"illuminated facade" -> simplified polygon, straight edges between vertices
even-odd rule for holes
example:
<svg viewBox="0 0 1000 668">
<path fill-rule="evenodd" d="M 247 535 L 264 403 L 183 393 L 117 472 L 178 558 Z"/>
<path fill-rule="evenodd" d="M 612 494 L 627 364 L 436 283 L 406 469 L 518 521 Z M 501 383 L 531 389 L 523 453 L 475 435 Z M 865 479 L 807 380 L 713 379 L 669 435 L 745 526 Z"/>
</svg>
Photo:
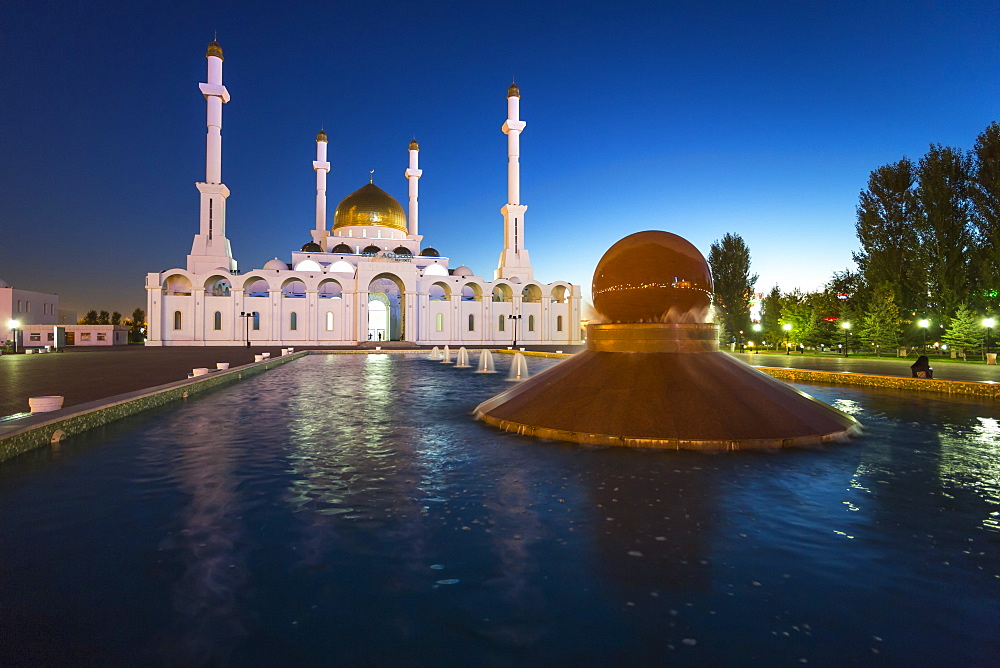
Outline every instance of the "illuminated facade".
<svg viewBox="0 0 1000 668">
<path fill-rule="evenodd" d="M 147 274 L 148 345 L 241 345 L 248 340 L 258 345 L 351 345 L 368 341 L 404 341 L 420 344 L 510 345 L 515 339 L 526 344 L 553 345 L 580 343 L 580 288 L 565 281 L 543 284 L 535 281 L 524 239 L 524 214 L 527 207 L 520 202 L 519 173 L 519 136 L 525 125 L 519 114 L 520 90 L 512 84 L 507 92 L 507 118 L 501 130 L 508 136 L 508 198 L 501 210 L 504 220 L 504 247 L 491 281 L 475 275 L 467 266 L 450 267 L 449 259 L 425 244 L 418 230 L 419 144 L 412 140 L 404 176 L 408 181 L 408 214 L 395 199 L 371 182 L 340 201 L 329 229 L 326 204 L 328 136 L 322 130 L 316 137 L 316 218 L 311 241 L 290 255 L 290 262 L 274 258 L 258 269 L 239 274 L 226 232 L 225 202 L 230 190 L 221 182 L 221 143 L 222 105 L 231 99 L 222 81 L 223 50 L 214 40 L 208 47 L 208 82 L 199 85 L 207 103 L 206 180 L 196 185 L 201 197 L 199 233 L 195 235 L 186 268 Z"/>
</svg>

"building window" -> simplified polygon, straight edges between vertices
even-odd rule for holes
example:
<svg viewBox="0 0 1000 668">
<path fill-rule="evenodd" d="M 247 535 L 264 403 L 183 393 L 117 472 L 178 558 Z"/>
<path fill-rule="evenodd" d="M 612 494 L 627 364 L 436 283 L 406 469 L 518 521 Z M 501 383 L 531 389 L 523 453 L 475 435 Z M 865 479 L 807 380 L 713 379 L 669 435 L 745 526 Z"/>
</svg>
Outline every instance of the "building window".
<svg viewBox="0 0 1000 668">
<path fill-rule="evenodd" d="M 563 332 L 563 316 L 559 315 L 560 316 L 557 316 L 556 326 L 556 330 L 561 332 L 562 330 Z"/>
<path fill-rule="evenodd" d="M 293 331 L 297 330 L 297 312 L 290 312 L 290 330 Z"/>
<path fill-rule="evenodd" d="M 20 313 L 22 312 L 22 302 L 23 301 L 19 300 L 17 302 L 17 312 Z"/>
<path fill-rule="evenodd" d="M 503 332 L 505 331 L 505 316 L 503 315 L 499 315 L 498 318 L 498 331 Z"/>
<path fill-rule="evenodd" d="M 326 331 L 333 331 L 334 327 L 334 314 L 331 312 L 326 312 Z"/>
<path fill-rule="evenodd" d="M 535 322 L 534 315 L 529 315 L 528 320 L 528 331 L 532 333 L 535 329 Z"/>
<path fill-rule="evenodd" d="M 48 333 L 47 334 L 47 340 L 51 342 L 52 341 L 54 341 L 54 333 L 50 332 Z"/>
<path fill-rule="evenodd" d="M 474 314 L 469 314 L 468 319 L 468 331 L 475 331 L 475 319 Z"/>
<path fill-rule="evenodd" d="M 41 340 L 41 334 L 39 333 L 30 333 L 30 341 L 36 341 L 40 342 Z"/>
<path fill-rule="evenodd" d="M 81 340 L 84 341 L 88 341 L 88 343 L 91 339 L 91 333 L 89 332 L 81 332 Z"/>
<path fill-rule="evenodd" d="M 216 311 L 214 314 L 214 330 L 218 331 L 222 329 L 222 315 L 220 311 Z"/>
<path fill-rule="evenodd" d="M 256 331 L 260 329 L 260 316 L 259 312 L 253 312 L 253 316 L 252 321 L 253 319 L 252 329 Z"/>
<path fill-rule="evenodd" d="M 443 332 L 444 328 L 444 318 L 443 314 L 439 313 L 436 316 L 436 332 Z"/>
<path fill-rule="evenodd" d="M 173 321 L 173 330 L 180 330 L 182 327 L 182 315 L 180 311 L 175 311 Z"/>
<path fill-rule="evenodd" d="M 26 313 L 30 313 L 31 312 L 30 307 L 30 302 L 31 301 L 27 300 L 25 302 L 25 311 Z"/>
<path fill-rule="evenodd" d="M 98 332 L 100 333 L 97 333 L 97 341 L 106 341 L 106 333 L 102 332 Z"/>
</svg>

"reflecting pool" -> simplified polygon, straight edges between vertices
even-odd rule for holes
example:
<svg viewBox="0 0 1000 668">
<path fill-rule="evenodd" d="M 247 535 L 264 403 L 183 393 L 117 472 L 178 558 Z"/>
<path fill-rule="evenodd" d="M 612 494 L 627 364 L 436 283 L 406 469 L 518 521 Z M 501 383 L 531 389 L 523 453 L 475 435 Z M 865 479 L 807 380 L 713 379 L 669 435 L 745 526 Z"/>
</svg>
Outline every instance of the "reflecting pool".
<svg viewBox="0 0 1000 668">
<path fill-rule="evenodd" d="M 0 611 L 2 664 L 468 665 L 549 664 L 817 664 L 962 665 L 994 663 L 1000 654 L 1000 431 L 995 406 L 913 395 L 867 393 L 844 387 L 800 386 L 813 395 L 859 417 L 867 434 L 847 444 L 774 453 L 692 453 L 593 448 L 524 439 L 471 420 L 475 405 L 506 387 L 507 356 L 497 356 L 498 374 L 487 375 L 402 355 L 313 355 L 186 403 L 146 413 L 0 465 Z M 532 374 L 555 362 L 531 359 Z"/>
</svg>

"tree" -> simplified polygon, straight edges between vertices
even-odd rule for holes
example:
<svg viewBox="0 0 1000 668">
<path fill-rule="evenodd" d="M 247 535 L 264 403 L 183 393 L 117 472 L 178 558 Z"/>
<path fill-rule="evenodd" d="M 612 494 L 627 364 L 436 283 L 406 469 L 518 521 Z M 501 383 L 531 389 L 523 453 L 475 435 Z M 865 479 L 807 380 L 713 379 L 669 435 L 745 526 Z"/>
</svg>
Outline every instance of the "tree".
<svg viewBox="0 0 1000 668">
<path fill-rule="evenodd" d="M 749 331 L 750 323 L 750 305 L 754 295 L 754 289 L 758 276 L 750 274 L 750 252 L 742 238 L 738 235 L 727 233 L 724 237 L 711 245 L 708 260 L 713 277 L 714 289 L 714 301 L 723 325 L 725 336 L 735 336 L 738 331 Z"/>
<path fill-rule="evenodd" d="M 116 311 L 112 311 L 110 318 L 110 324 L 117 325 L 121 324 L 122 318 L 121 312 Z"/>
<path fill-rule="evenodd" d="M 980 306 L 991 312 L 1000 305 L 1000 125 L 993 121 L 979 136 L 973 149 L 974 173 L 970 189 L 970 197 L 972 204 L 972 220 L 976 247 L 973 260 L 975 269 L 973 277 Z"/>
<path fill-rule="evenodd" d="M 97 324 L 101 324 L 103 325 L 110 324 L 110 316 L 109 312 L 105 310 L 101 310 L 99 313 L 98 320 Z"/>
<path fill-rule="evenodd" d="M 767 295 L 762 299 L 761 320 L 761 327 L 764 340 L 772 343 L 774 349 L 777 349 L 778 343 L 782 340 L 783 336 L 780 319 L 782 314 L 781 309 L 781 294 L 778 286 L 776 284 Z"/>
<path fill-rule="evenodd" d="M 965 303 L 958 305 L 955 315 L 951 319 L 941 339 L 959 355 L 967 361 L 967 353 L 969 349 L 976 349 L 983 344 L 984 332 L 978 317 Z"/>
<path fill-rule="evenodd" d="M 899 345 L 902 320 L 895 299 L 893 286 L 887 283 L 877 285 L 874 291 L 869 306 L 862 319 L 862 328 L 860 335 L 864 341 L 874 347 L 878 357 L 882 348 L 895 348 Z"/>
<path fill-rule="evenodd" d="M 133 312 L 130 319 L 129 328 L 130 326 L 128 337 L 131 342 L 142 342 L 144 339 L 144 331 L 146 326 L 145 319 L 145 313 L 143 309 L 137 307 Z"/>
<path fill-rule="evenodd" d="M 85 324 L 92 325 L 99 324 L 99 318 L 97 310 L 89 310 L 85 315 L 85 316 L 78 321 L 78 324 Z"/>
<path fill-rule="evenodd" d="M 926 269 L 928 295 L 937 312 L 946 319 L 955 314 L 959 305 L 967 302 L 970 290 L 968 254 L 971 245 L 969 187 L 971 159 L 959 149 L 932 144 L 927 154 L 920 160 L 916 193 L 919 210 L 916 228 L 922 260 Z"/>
</svg>

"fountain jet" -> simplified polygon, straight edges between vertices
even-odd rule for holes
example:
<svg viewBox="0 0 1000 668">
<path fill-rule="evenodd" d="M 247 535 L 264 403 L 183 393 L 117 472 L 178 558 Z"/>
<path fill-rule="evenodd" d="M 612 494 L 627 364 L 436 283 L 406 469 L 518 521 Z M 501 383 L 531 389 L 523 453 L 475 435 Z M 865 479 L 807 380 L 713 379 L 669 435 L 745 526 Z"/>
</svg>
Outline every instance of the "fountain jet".
<svg viewBox="0 0 1000 668">
<path fill-rule="evenodd" d="M 478 405 L 475 417 L 502 429 L 532 436 L 583 443 L 671 449 L 734 450 L 790 447 L 842 440 L 861 431 L 857 420 L 719 351 L 717 325 L 707 322 L 712 292 L 712 277 L 702 254 L 684 238 L 660 230 L 632 234 L 613 245 L 598 263 L 593 280 L 593 304 L 605 322 L 587 325 L 587 350 Z"/>
<path fill-rule="evenodd" d="M 526 359 L 522 353 L 518 352 L 514 354 L 507 380 L 517 382 L 523 381 L 528 379 L 529 375 Z"/>
<path fill-rule="evenodd" d="M 449 364 L 452 362 L 450 349 L 448 345 L 444 345 L 441 361 L 442 364 Z"/>
<path fill-rule="evenodd" d="M 493 359 L 492 352 L 488 349 L 482 349 L 477 369 L 475 373 L 495 373 L 496 371 L 495 364 Z"/>
<path fill-rule="evenodd" d="M 429 355 L 427 359 L 433 361 L 439 361 L 441 358 L 441 354 L 440 349 L 435 345 L 431 350 Z"/>
<path fill-rule="evenodd" d="M 463 345 L 458 351 L 455 368 L 470 368 L 469 358 L 467 349 Z"/>
</svg>

